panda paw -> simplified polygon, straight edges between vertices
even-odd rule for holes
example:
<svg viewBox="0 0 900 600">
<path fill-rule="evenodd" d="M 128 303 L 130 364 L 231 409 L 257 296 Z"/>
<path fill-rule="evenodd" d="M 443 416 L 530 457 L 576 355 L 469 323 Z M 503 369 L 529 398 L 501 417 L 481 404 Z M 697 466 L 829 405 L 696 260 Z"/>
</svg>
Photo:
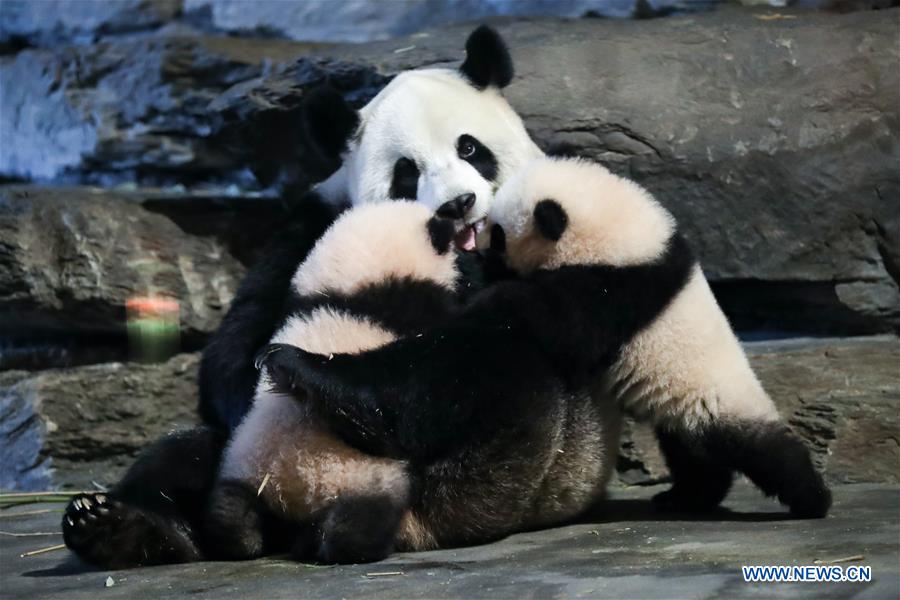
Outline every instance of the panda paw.
<svg viewBox="0 0 900 600">
<path fill-rule="evenodd" d="M 255 361 L 256 368 L 260 370 L 264 369 L 270 381 L 270 391 L 277 393 L 293 394 L 299 391 L 306 391 L 307 375 L 311 361 L 320 355 L 314 355 L 294 346 L 286 344 L 270 344 L 261 350 L 258 354 Z"/>
<path fill-rule="evenodd" d="M 146 513 L 141 509 L 115 500 L 104 493 L 91 494 L 79 494 L 73 497 L 66 508 L 62 521 L 63 538 L 67 547 L 86 562 L 103 568 L 124 568 L 143 565 L 173 562 L 186 562 L 200 558 L 197 547 L 182 528 Z"/>
</svg>

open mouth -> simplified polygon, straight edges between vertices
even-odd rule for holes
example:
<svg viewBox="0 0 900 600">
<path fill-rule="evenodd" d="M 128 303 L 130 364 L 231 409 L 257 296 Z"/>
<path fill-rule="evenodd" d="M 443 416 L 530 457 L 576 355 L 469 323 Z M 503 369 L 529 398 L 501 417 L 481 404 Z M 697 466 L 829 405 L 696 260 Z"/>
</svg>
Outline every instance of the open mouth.
<svg viewBox="0 0 900 600">
<path fill-rule="evenodd" d="M 455 236 L 454 241 L 457 249 L 468 252 L 476 250 L 476 236 L 484 229 L 486 222 L 486 218 L 482 218 L 469 224 L 464 224 L 461 230 Z"/>
</svg>

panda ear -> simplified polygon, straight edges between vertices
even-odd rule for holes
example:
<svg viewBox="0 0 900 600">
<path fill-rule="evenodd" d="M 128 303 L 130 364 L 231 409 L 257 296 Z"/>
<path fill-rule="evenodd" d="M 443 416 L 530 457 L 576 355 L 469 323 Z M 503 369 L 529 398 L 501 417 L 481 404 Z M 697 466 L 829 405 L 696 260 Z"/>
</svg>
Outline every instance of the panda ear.
<svg viewBox="0 0 900 600">
<path fill-rule="evenodd" d="M 452 220 L 432 216 L 427 223 L 427 230 L 433 247 L 438 254 L 442 255 L 446 253 L 451 249 L 453 240 L 455 235 L 455 228 Z"/>
<path fill-rule="evenodd" d="M 466 42 L 466 58 L 460 68 L 461 73 L 479 90 L 493 85 L 498 88 L 505 88 L 511 81 L 514 74 L 513 63 L 506 45 L 500 35 L 489 26 L 481 25 L 471 33 Z"/>
<path fill-rule="evenodd" d="M 568 226 L 568 218 L 567 214 L 559 203 L 551 199 L 547 199 L 539 202 L 535 206 L 533 214 L 536 228 L 541 234 L 545 238 L 554 242 L 559 240 Z"/>
<path fill-rule="evenodd" d="M 343 153 L 351 136 L 355 133 L 359 125 L 359 114 L 349 106 L 339 92 L 329 85 L 324 85 L 306 92 L 301 107 L 302 130 L 305 141 L 318 158 L 327 163 L 337 163 L 338 167 Z"/>
</svg>

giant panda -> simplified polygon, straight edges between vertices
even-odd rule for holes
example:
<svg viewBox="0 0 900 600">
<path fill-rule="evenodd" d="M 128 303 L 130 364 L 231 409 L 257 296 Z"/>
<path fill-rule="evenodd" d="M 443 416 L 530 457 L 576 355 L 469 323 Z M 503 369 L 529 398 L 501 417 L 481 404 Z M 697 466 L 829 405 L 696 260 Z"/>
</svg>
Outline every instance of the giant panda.
<svg viewBox="0 0 900 600">
<path fill-rule="evenodd" d="M 291 550 L 298 558 L 334 562 L 360 562 L 381 559 L 393 548 L 411 492 L 406 462 L 366 455 L 334 437 L 306 404 L 270 390 L 270 381 L 263 371 L 251 409 L 231 437 L 225 451 L 206 520 L 204 544 L 216 558 L 247 559 L 280 550 Z M 273 338 L 273 343 L 291 344 L 319 354 L 356 353 L 435 326 L 455 310 L 462 275 L 457 262 L 466 257 L 453 253 L 454 222 L 433 216 L 432 211 L 419 203 L 395 202 L 363 205 L 344 213 L 323 235 L 292 278 L 295 310 Z"/>
<path fill-rule="evenodd" d="M 425 68 L 399 74 L 359 112 L 349 107 L 337 91 L 326 89 L 307 95 L 302 104 L 300 128 L 311 158 L 336 170 L 304 196 L 284 198 L 290 209 L 281 229 L 272 231 L 268 245 L 241 284 L 224 319 L 204 349 L 200 369 L 200 414 L 205 426 L 167 436 L 148 447 L 109 494 L 76 496 L 67 508 L 62 525 L 66 545 L 84 560 L 106 568 L 197 560 L 203 553 L 197 542 L 198 523 L 202 523 L 224 445 L 251 405 L 259 377 L 253 359 L 284 321 L 289 311 L 290 281 L 296 269 L 339 212 L 348 206 L 404 198 L 418 201 L 454 222 L 458 246 L 469 249 L 496 188 L 528 161 L 542 154 L 500 92 L 513 78 L 513 64 L 502 38 L 490 27 L 479 27 L 466 39 L 466 58 L 458 69 Z M 478 279 L 481 270 L 473 269 L 468 279 Z"/>
<path fill-rule="evenodd" d="M 489 411 L 497 399 L 478 391 L 487 382 L 532 381 L 536 371 L 516 364 L 523 345 L 504 344 L 514 330 L 535 342 L 571 389 L 589 389 L 598 403 L 616 405 L 653 423 L 675 483 L 654 499 L 663 509 L 704 510 L 718 505 L 729 491 L 735 470 L 746 475 L 768 495 L 775 495 L 799 518 L 824 517 L 830 506 L 831 494 L 814 468 L 807 448 L 788 428 L 760 384 L 670 213 L 639 186 L 583 160 L 544 158 L 531 164 L 501 187 L 489 210 L 488 242 L 522 278 L 485 289 L 451 322 L 420 337 L 399 341 L 356 356 L 333 356 L 326 360 L 298 349 L 280 353 L 282 384 L 308 390 L 310 401 L 326 412 L 333 428 L 352 442 L 402 457 L 415 450 L 402 441 L 430 435 L 430 418 L 462 427 L 452 416 L 468 412 L 460 403 L 472 402 L 471 410 Z M 510 363 L 505 371 L 492 356 L 502 352 Z M 383 437 L 376 445 L 371 439 L 373 430 Z M 444 404 L 457 403 L 450 415 Z"/>
</svg>

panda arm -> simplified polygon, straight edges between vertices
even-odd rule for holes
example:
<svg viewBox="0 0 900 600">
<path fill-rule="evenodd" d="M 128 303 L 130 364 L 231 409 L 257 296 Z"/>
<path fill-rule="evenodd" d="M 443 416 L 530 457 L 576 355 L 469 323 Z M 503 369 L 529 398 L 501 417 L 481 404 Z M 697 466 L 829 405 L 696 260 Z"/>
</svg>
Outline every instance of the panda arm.
<svg viewBox="0 0 900 600">
<path fill-rule="evenodd" d="M 494 431 L 500 422 L 517 412 L 510 404 L 528 396 L 516 389 L 524 386 L 519 368 L 535 369 L 517 358 L 515 348 L 521 346 L 511 330 L 484 332 L 457 325 L 439 328 L 415 337 L 401 339 L 378 349 L 359 354 L 326 356 L 311 354 L 291 346 L 275 345 L 262 361 L 277 391 L 292 393 L 302 401 L 310 402 L 329 424 L 330 428 L 352 446 L 371 454 L 416 461 L 427 461 L 486 431 Z"/>
<path fill-rule="evenodd" d="M 254 356 L 271 338 L 285 314 L 285 305 L 290 295 L 290 282 L 294 273 L 313 245 L 335 218 L 334 210 L 315 194 L 311 193 L 298 199 L 288 218 L 289 225 L 277 233 L 268 243 L 259 260 L 245 276 L 228 311 L 204 350 L 201 361 L 199 377 L 200 390 L 199 411 L 204 422 L 221 429 L 232 429 L 237 426 L 252 402 L 258 375 L 253 366 Z"/>
</svg>

